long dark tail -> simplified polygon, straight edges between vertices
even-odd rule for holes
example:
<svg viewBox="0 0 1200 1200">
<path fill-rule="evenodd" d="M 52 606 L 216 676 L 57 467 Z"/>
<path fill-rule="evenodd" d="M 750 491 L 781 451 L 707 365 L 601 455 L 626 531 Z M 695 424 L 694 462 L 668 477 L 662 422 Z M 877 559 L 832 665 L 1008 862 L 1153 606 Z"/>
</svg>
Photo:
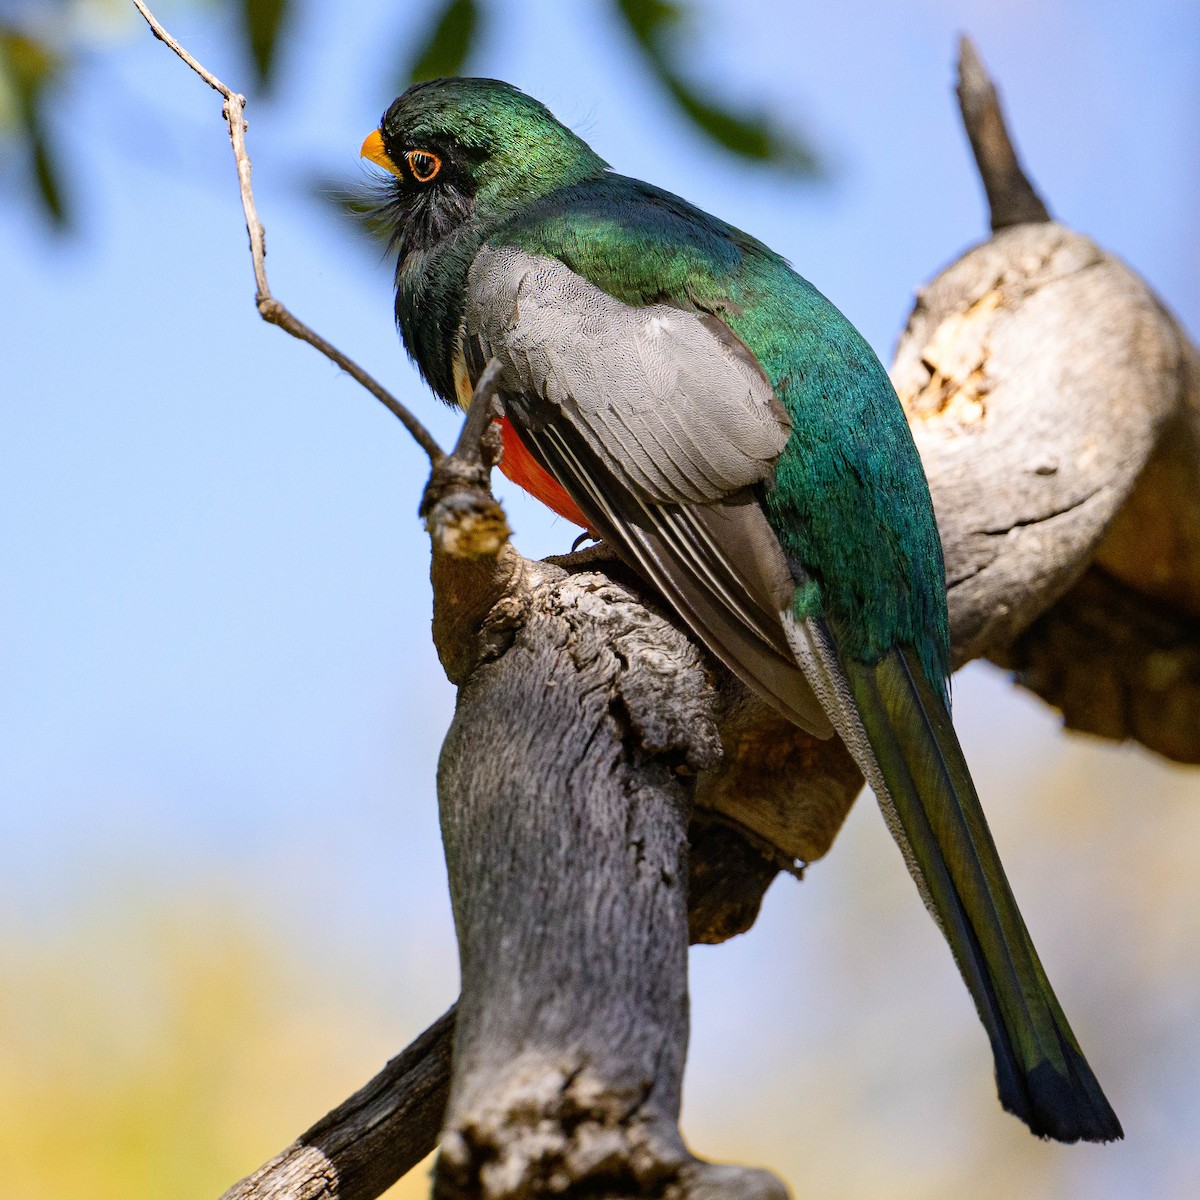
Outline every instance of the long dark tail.
<svg viewBox="0 0 1200 1200">
<path fill-rule="evenodd" d="M 897 648 L 876 665 L 841 661 L 825 624 L 812 621 L 788 629 L 800 663 L 877 795 L 892 832 L 931 911 L 944 932 L 993 1046 L 1000 1103 L 1039 1135 L 1063 1141 L 1110 1141 L 1123 1137 L 1121 1126 L 1083 1055 L 1047 979 L 1011 891 L 944 702 L 926 678 L 914 653 Z"/>
</svg>

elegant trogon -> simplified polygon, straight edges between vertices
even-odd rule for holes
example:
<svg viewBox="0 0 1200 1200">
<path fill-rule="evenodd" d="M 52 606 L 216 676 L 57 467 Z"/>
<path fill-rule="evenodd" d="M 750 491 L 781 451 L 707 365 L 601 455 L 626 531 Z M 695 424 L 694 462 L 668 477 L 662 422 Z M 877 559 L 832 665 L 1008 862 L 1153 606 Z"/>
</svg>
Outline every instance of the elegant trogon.
<svg viewBox="0 0 1200 1200">
<path fill-rule="evenodd" d="M 594 531 L 658 588 L 709 650 L 795 723 L 819 736 L 840 735 L 869 781 L 927 906 L 946 936 L 992 1044 L 1001 1103 L 1041 1135 L 1066 1141 L 1119 1139 L 1122 1131 L 1056 1000 L 1012 895 L 948 713 L 949 636 L 942 552 L 923 469 L 887 373 L 862 337 L 834 306 L 767 246 L 665 190 L 618 174 L 538 102 L 502 81 L 444 78 L 412 87 L 390 106 L 361 153 L 391 173 L 382 210 L 397 250 L 395 313 L 405 345 L 432 389 L 445 401 L 469 404 L 473 382 L 492 358 L 500 362 L 504 472 L 565 517 Z"/>
</svg>

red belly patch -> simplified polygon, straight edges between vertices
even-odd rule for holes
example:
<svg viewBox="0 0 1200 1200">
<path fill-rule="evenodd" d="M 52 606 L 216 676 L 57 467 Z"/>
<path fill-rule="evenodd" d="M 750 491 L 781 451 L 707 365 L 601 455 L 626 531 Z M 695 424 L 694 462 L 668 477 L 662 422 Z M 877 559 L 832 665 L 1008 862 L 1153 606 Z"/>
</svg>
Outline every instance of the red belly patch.
<svg viewBox="0 0 1200 1200">
<path fill-rule="evenodd" d="M 508 418 L 498 418 L 496 423 L 501 427 L 503 455 L 498 467 L 506 477 L 565 519 L 583 528 L 588 528 L 588 523 L 568 494 L 554 478 L 539 465 L 520 440 Z"/>
</svg>

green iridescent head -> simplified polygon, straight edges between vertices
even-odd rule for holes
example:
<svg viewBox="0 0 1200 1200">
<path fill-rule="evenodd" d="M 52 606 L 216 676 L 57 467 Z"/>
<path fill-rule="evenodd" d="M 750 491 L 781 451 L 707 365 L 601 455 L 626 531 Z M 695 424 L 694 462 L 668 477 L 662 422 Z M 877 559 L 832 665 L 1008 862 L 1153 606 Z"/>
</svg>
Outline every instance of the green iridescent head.
<svg viewBox="0 0 1200 1200">
<path fill-rule="evenodd" d="M 482 78 L 447 78 L 414 85 L 389 106 L 377 130 L 364 141 L 361 154 L 395 176 L 390 202 L 400 223 L 423 244 L 444 235 L 472 215 L 505 215 L 558 188 L 604 171 L 607 165 L 575 134 L 558 121 L 545 106 L 506 82 Z"/>
</svg>

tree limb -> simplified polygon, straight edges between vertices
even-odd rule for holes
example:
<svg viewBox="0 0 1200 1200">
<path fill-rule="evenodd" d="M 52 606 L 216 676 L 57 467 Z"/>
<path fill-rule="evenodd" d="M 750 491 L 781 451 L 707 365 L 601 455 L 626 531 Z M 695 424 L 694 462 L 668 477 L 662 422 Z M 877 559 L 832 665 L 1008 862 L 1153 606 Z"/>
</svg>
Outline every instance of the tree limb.
<svg viewBox="0 0 1200 1200">
<path fill-rule="evenodd" d="M 921 290 L 891 368 L 926 468 L 945 549 L 956 664 L 981 655 L 1017 671 L 1017 680 L 1062 710 L 1066 727 L 1137 741 L 1179 762 L 1200 762 L 1200 703 L 1195 664 L 1200 654 L 1200 356 L 1174 317 L 1135 273 L 1092 241 L 1043 217 L 1011 226 L 970 250 Z M 970 43 L 963 43 L 963 122 L 988 130 L 989 144 L 1008 150 L 979 159 L 985 180 L 1004 178 L 1003 162 L 1015 159 L 991 83 Z M 1101 620 L 1099 597 L 1115 607 Z"/>
<path fill-rule="evenodd" d="M 298 1137 L 296 1141 L 225 1192 L 220 1200 L 374 1200 L 436 1148 L 448 1101 L 456 1009 L 455 1005 L 359 1090 Z M 750 928 L 765 890 L 780 868 L 770 851 L 761 854 L 735 825 L 699 813 L 693 816 L 689 832 L 689 932 L 691 942 L 719 942 Z"/>
</svg>

